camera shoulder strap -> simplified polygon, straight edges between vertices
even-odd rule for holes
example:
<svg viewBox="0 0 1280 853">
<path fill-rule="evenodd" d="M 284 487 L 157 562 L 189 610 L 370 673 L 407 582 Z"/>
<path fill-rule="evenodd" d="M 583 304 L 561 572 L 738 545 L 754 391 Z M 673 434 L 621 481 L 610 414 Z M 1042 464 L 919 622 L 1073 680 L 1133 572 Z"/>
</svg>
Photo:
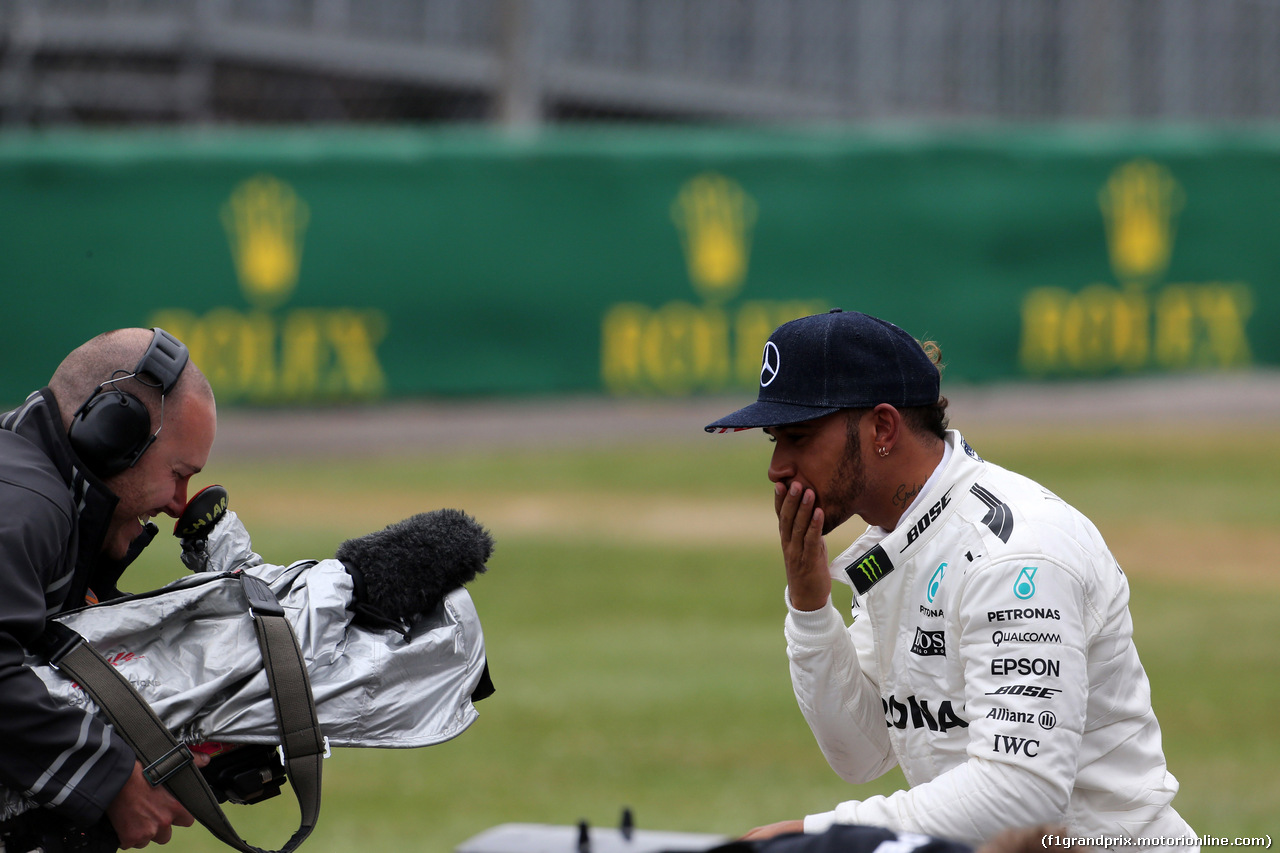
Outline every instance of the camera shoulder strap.
<svg viewBox="0 0 1280 853">
<path fill-rule="evenodd" d="M 41 641 L 50 664 L 80 684 L 102 710 L 143 764 L 145 777 L 154 787 L 163 783 L 179 802 L 218 839 L 243 853 L 267 853 L 245 842 L 233 828 L 196 764 L 187 745 L 177 740 L 130 683 L 73 629 L 51 620 Z M 300 827 L 278 853 L 291 853 L 310 835 L 318 819 L 321 797 L 321 762 L 328 752 L 327 742 L 321 733 L 305 665 L 294 634 L 274 593 L 262 579 L 241 573 L 241 579 L 263 659 L 276 716 L 284 765 L 300 809 Z"/>
</svg>

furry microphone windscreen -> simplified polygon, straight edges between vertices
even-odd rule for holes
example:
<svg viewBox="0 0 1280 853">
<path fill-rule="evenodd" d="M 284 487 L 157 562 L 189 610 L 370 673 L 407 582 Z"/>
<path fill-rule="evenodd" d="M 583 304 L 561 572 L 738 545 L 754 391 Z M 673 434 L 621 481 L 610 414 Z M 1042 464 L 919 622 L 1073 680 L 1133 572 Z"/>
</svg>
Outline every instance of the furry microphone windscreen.
<svg viewBox="0 0 1280 853">
<path fill-rule="evenodd" d="M 355 578 L 357 601 L 391 618 L 405 619 L 434 610 L 446 594 L 470 581 L 486 569 L 486 562 L 493 552 L 494 542 L 488 531 L 473 518 L 457 509 L 442 509 L 416 515 L 378 531 L 341 543 L 335 555 Z"/>
</svg>

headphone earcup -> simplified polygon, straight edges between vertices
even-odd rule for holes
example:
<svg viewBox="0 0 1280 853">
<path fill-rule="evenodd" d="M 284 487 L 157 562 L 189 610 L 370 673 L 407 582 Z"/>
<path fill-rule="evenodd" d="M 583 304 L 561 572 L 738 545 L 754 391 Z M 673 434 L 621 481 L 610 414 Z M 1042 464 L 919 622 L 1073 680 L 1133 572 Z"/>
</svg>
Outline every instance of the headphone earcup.
<svg viewBox="0 0 1280 853">
<path fill-rule="evenodd" d="M 97 394 L 85 404 L 73 419 L 68 434 L 72 448 L 83 463 L 99 478 L 107 478 L 131 466 L 151 441 L 150 416 L 144 404 L 135 396 L 119 390 L 108 390 Z"/>
</svg>

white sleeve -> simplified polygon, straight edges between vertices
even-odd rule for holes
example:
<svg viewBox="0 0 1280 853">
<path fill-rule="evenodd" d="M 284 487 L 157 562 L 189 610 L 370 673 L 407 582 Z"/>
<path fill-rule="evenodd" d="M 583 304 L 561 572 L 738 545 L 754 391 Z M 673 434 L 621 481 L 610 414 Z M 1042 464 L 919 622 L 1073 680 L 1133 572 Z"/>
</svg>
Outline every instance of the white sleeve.
<svg viewBox="0 0 1280 853">
<path fill-rule="evenodd" d="M 798 704 L 830 766 L 842 778 L 854 784 L 874 780 L 897 764 L 890 743 L 878 688 L 862 669 L 853 638 L 829 598 L 824 608 L 816 611 L 799 611 L 792 607 L 788 593 L 786 597 L 788 612 L 785 628 L 793 689 Z"/>
<path fill-rule="evenodd" d="M 911 789 L 840 804 L 834 811 L 806 817 L 805 832 L 817 832 L 834 823 L 860 823 L 941 836 L 978 845 L 1009 826 L 1025 826 L 1064 820 L 1074 784 L 1089 691 L 1086 657 L 1088 613 L 1081 584 L 1069 570 L 1043 562 L 1033 567 L 1020 561 L 986 568 L 969 576 L 960 604 L 960 654 L 965 674 L 965 713 L 969 735 L 966 761 Z M 1034 585 L 1020 581 L 1021 573 L 1034 568 Z"/>
</svg>

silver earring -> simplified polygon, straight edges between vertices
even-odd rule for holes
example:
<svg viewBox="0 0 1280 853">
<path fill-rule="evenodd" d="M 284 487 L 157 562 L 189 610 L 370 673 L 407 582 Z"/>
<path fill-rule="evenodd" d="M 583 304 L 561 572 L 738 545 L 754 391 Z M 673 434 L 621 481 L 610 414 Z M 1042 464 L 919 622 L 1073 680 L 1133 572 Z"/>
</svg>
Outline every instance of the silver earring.
<svg viewBox="0 0 1280 853">
<path fill-rule="evenodd" d="M 888 456 L 889 452 L 889 448 L 885 446 L 878 446 L 877 451 L 878 455 L 883 458 Z"/>
</svg>

